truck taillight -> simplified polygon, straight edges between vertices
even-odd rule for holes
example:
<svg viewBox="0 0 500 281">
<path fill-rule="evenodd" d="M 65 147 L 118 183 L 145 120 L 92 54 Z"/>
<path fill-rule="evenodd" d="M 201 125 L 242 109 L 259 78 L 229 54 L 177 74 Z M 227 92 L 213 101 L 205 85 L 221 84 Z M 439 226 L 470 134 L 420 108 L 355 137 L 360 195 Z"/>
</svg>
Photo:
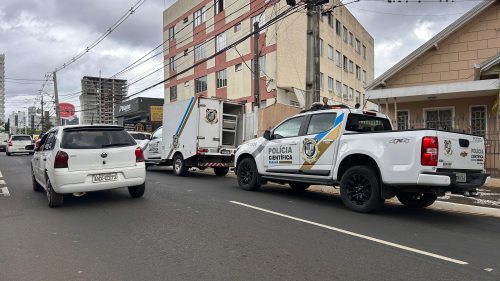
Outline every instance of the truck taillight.
<svg viewBox="0 0 500 281">
<path fill-rule="evenodd" d="M 209 149 L 205 148 L 200 148 L 197 150 L 197 154 L 204 154 L 209 152 Z"/>
<path fill-rule="evenodd" d="M 423 137 L 422 141 L 421 150 L 421 165 L 424 166 L 437 166 L 438 160 L 438 154 L 439 150 L 438 147 L 439 143 L 438 142 L 438 138 L 433 136 L 425 136 L 427 137 Z"/>
<path fill-rule="evenodd" d="M 144 158 L 143 150 L 139 147 L 138 146 L 135 150 L 136 163 L 137 162 L 143 162 L 145 161 Z"/>
<path fill-rule="evenodd" d="M 68 163 L 69 157 L 67 153 L 63 151 L 58 151 L 55 157 L 54 164 L 54 168 L 68 168 Z"/>
<path fill-rule="evenodd" d="M 8 144 L 8 146 L 13 146 L 12 141 L 9 141 Z"/>
</svg>

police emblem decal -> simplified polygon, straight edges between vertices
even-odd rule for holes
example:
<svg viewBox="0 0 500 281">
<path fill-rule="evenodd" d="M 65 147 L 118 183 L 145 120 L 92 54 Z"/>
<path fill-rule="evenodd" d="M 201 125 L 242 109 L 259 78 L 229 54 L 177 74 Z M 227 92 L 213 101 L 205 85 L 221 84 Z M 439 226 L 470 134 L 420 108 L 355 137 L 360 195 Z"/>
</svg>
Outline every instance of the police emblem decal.
<svg viewBox="0 0 500 281">
<path fill-rule="evenodd" d="M 317 145 L 317 141 L 314 139 L 307 138 L 303 140 L 303 154 L 306 162 L 312 162 L 316 160 L 317 156 L 317 150 L 318 152 Z"/>
<path fill-rule="evenodd" d="M 451 140 L 444 140 L 444 152 L 446 156 L 451 156 L 453 153 L 451 142 Z"/>
<path fill-rule="evenodd" d="M 217 110 L 210 109 L 206 109 L 206 122 L 212 124 L 216 124 L 218 121 L 217 114 Z"/>
</svg>

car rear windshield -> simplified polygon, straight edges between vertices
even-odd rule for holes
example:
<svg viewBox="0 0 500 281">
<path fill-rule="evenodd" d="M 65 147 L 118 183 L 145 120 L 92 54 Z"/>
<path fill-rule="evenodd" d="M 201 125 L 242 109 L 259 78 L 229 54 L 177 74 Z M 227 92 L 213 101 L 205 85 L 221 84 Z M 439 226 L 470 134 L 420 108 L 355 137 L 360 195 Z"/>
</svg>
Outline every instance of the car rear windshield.
<svg viewBox="0 0 500 281">
<path fill-rule="evenodd" d="M 30 141 L 32 140 L 30 136 L 12 136 L 12 141 Z"/>
<path fill-rule="evenodd" d="M 145 134 L 137 133 L 130 133 L 131 136 L 136 140 L 144 140 L 149 139 Z"/>
<path fill-rule="evenodd" d="M 364 132 L 372 132 L 391 131 L 392 129 L 391 125 L 389 120 L 385 118 L 381 118 L 373 116 L 368 115 L 356 114 L 349 114 L 347 121 L 346 128 L 347 131 Z"/>
<path fill-rule="evenodd" d="M 135 140 L 124 129 L 118 128 L 84 128 L 80 129 L 68 129 L 64 131 L 61 144 L 61 148 L 68 149 L 95 149 L 113 147 L 117 147 L 132 146 L 136 145 Z"/>
</svg>

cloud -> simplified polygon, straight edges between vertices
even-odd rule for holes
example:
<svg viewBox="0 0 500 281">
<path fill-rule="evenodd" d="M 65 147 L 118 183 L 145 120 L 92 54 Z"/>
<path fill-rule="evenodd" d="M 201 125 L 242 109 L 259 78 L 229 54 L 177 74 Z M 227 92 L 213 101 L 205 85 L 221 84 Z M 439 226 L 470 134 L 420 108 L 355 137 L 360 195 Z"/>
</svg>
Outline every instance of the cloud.
<svg viewBox="0 0 500 281">
<path fill-rule="evenodd" d="M 418 21 L 415 25 L 413 31 L 416 37 L 422 41 L 425 42 L 432 38 L 432 37 L 436 32 L 431 28 L 434 26 L 434 22 L 424 21 Z"/>
</svg>

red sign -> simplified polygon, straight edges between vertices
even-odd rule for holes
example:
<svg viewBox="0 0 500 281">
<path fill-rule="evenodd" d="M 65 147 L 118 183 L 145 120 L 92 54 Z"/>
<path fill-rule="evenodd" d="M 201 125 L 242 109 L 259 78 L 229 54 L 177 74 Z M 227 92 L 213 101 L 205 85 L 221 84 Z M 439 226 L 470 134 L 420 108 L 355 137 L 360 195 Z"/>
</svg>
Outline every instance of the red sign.
<svg viewBox="0 0 500 281">
<path fill-rule="evenodd" d="M 60 117 L 63 118 L 67 119 L 70 118 L 75 115 L 75 106 L 69 103 L 60 103 L 59 105 Z"/>
</svg>

